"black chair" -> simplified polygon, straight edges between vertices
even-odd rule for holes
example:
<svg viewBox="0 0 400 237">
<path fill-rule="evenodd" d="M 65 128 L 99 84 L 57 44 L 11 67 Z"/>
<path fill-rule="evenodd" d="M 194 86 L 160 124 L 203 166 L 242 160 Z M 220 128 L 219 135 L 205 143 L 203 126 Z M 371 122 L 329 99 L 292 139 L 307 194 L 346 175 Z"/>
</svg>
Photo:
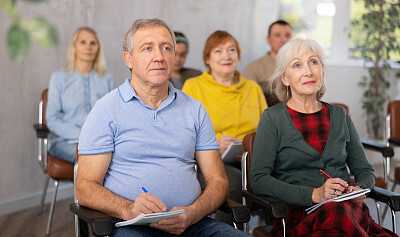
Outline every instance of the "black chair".
<svg viewBox="0 0 400 237">
<path fill-rule="evenodd" d="M 46 175 L 46 179 L 41 200 L 41 204 L 39 214 L 41 214 L 43 209 L 44 204 L 47 192 L 47 190 L 50 178 L 54 181 L 54 188 L 49 214 L 46 230 L 46 235 L 50 235 L 51 226 L 54 210 L 58 188 L 60 181 L 64 180 L 73 181 L 73 174 L 74 164 L 61 159 L 48 153 L 48 140 L 48 136 L 50 132 L 46 125 L 46 113 L 47 97 L 48 89 L 44 89 L 42 93 L 41 98 L 39 105 L 39 122 L 33 126 L 36 132 L 38 143 L 38 156 L 37 158 L 41 167 L 43 171 Z"/>
<path fill-rule="evenodd" d="M 250 133 L 245 136 L 243 140 L 242 172 L 242 184 L 243 204 L 247 205 L 248 202 L 255 203 L 267 211 L 268 218 L 281 219 L 285 237 L 285 219 L 288 214 L 288 208 L 287 203 L 265 195 L 257 195 L 252 193 L 250 178 L 250 169 L 252 152 L 256 133 Z M 393 213 L 400 210 L 400 194 L 395 193 L 375 186 L 368 195 L 368 197 L 384 203 L 388 205 Z M 272 226 L 258 226 L 253 231 L 253 235 L 258 237 L 263 236 L 271 236 Z M 374 146 L 374 149 L 381 152 L 385 151 L 386 153 L 389 148 L 385 146 L 381 147 L 382 150 L 379 150 L 379 146 Z M 392 220 L 393 232 L 397 232 L 395 214 Z"/>
<path fill-rule="evenodd" d="M 75 203 L 70 205 L 70 211 L 75 214 L 75 236 L 78 237 L 90 236 L 91 234 L 95 236 L 109 236 L 111 233 L 113 228 L 112 223 L 112 217 L 102 212 L 85 207 L 79 205 L 75 195 L 74 194 Z M 239 225 L 249 222 L 250 218 L 250 213 L 249 209 L 245 206 L 232 200 L 227 200 L 218 210 L 230 216 L 233 224 L 235 228 Z M 76 156 L 77 158 L 74 170 L 74 182 L 75 184 L 78 165 L 78 149 L 76 149 Z"/>
<path fill-rule="evenodd" d="M 369 149 L 376 149 L 376 147 L 381 147 L 383 150 L 386 146 L 386 151 L 384 155 L 382 151 L 382 154 L 386 158 L 383 163 L 384 167 L 384 173 L 386 174 L 385 181 L 389 181 L 393 183 L 392 188 L 391 186 L 391 191 L 394 191 L 396 186 L 400 183 L 400 164 L 396 165 L 394 169 L 394 178 L 390 177 L 391 159 L 395 154 L 388 149 L 392 146 L 400 146 L 400 128 L 399 124 L 400 118 L 400 100 L 393 100 L 388 103 L 387 108 L 385 130 L 385 145 L 374 143 L 376 142 L 363 141 L 363 143 L 369 143 Z M 386 207 L 383 213 L 383 217 L 387 213 L 388 207 Z M 392 220 L 396 218 L 394 213 L 392 211 Z"/>
</svg>

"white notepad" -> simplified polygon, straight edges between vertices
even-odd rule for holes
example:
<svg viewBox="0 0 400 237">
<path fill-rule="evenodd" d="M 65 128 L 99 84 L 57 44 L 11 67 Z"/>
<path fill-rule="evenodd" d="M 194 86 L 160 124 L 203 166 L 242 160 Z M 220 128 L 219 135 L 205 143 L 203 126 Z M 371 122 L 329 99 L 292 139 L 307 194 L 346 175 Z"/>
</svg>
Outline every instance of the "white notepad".
<svg viewBox="0 0 400 237">
<path fill-rule="evenodd" d="M 232 142 L 227 149 L 222 155 L 222 161 L 225 163 L 232 163 L 236 161 L 235 156 L 242 153 L 242 141 L 234 141 L 236 142 Z"/>
<path fill-rule="evenodd" d="M 331 202 L 340 202 L 352 199 L 370 192 L 370 189 L 362 189 L 360 190 L 354 191 L 350 193 L 344 194 L 340 196 L 330 199 L 320 203 L 314 205 L 306 209 L 307 214 L 309 214 L 316 210 L 318 208 L 326 203 Z"/>
<path fill-rule="evenodd" d="M 143 213 L 139 215 L 135 218 L 129 220 L 118 222 L 114 226 L 119 227 L 129 225 L 143 225 L 151 223 L 155 223 L 159 221 L 160 220 L 168 218 L 177 216 L 185 212 L 182 208 L 181 210 L 178 210 L 170 212 L 155 213 L 147 214 L 143 214 Z"/>
</svg>

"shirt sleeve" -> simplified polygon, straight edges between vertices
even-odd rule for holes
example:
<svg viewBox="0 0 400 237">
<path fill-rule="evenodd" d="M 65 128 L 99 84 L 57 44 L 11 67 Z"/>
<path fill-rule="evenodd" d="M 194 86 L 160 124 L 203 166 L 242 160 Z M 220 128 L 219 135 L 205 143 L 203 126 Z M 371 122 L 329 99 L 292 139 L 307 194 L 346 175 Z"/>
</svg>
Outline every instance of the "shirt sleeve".
<svg viewBox="0 0 400 237">
<path fill-rule="evenodd" d="M 114 152 L 114 136 L 116 128 L 111 114 L 107 108 L 103 105 L 101 103 L 97 102 L 89 114 L 83 125 L 79 138 L 79 155 L 90 155 L 101 154 L 110 152 Z"/>
<path fill-rule="evenodd" d="M 350 138 L 349 142 L 346 147 L 348 154 L 347 159 L 347 163 L 351 173 L 353 174 L 356 182 L 353 186 L 361 186 L 364 188 L 372 188 L 375 183 L 375 178 L 374 170 L 372 165 L 369 161 L 366 155 L 363 147 L 355 127 L 349 115 L 346 112 L 346 116 L 345 116 L 349 132 Z"/>
<path fill-rule="evenodd" d="M 255 74 L 253 69 L 252 64 L 250 64 L 244 69 L 243 74 L 243 76 L 247 79 L 252 80 L 257 82 L 257 78 L 256 74 Z"/>
<path fill-rule="evenodd" d="M 59 77 L 57 72 L 54 72 L 51 77 L 49 87 L 48 93 L 48 97 L 46 111 L 46 117 L 47 125 L 50 131 L 59 137 L 63 138 L 67 140 L 73 140 L 79 138 L 80 128 L 76 125 L 68 121 L 64 120 L 64 112 L 62 106 L 62 99 L 63 87 L 62 78 Z M 73 100 L 73 98 L 70 99 Z"/>
<path fill-rule="evenodd" d="M 260 107 L 260 118 L 262 114 L 266 108 L 268 108 L 267 102 L 261 87 L 259 86 L 258 85 L 257 91 Z"/>
<path fill-rule="evenodd" d="M 198 117 L 198 122 L 199 120 L 196 130 L 197 134 L 196 145 L 196 151 L 207 150 L 219 150 L 219 146 L 216 137 L 213 125 L 211 119 L 204 106 L 201 104 L 199 108 Z"/>
</svg>

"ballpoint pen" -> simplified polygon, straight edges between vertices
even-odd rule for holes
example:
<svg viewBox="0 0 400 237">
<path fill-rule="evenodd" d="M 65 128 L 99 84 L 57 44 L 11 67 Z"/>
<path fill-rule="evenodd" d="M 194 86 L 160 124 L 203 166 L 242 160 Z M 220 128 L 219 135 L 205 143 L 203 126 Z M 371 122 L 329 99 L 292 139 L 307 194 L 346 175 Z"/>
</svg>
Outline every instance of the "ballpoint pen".
<svg viewBox="0 0 400 237">
<path fill-rule="evenodd" d="M 141 187 L 144 193 L 148 193 L 149 192 L 145 189 L 147 188 Z"/>
<path fill-rule="evenodd" d="M 328 174 L 322 170 L 319 171 L 329 178 L 332 179 L 332 177 Z M 344 187 L 347 192 L 348 190 L 348 188 L 343 186 Z"/>
</svg>

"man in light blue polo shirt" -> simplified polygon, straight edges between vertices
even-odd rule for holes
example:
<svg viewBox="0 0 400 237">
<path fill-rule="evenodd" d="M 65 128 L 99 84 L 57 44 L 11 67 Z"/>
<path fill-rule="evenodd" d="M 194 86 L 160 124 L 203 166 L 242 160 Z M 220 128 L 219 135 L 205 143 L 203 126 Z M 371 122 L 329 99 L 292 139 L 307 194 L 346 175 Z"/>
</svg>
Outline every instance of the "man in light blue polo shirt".
<svg viewBox="0 0 400 237">
<path fill-rule="evenodd" d="M 106 213 L 114 217 L 125 220 L 131 219 L 142 213 L 154 213 L 184 209 L 184 213 L 176 217 L 165 219 L 147 226 L 131 226 L 115 228 L 112 236 L 174 236 L 178 234 L 184 236 L 247 236 L 246 234 L 224 223 L 208 218 L 228 197 L 228 182 L 219 153 L 219 149 L 212 123 L 203 105 L 180 91 L 175 89 L 169 81 L 175 54 L 175 43 L 174 34 L 164 21 L 157 19 L 141 19 L 134 22 L 124 39 L 124 59 L 132 74 L 131 78 L 98 101 L 87 118 L 82 128 L 79 143 L 79 166 L 76 184 L 76 195 L 80 204 Z M 194 168 L 196 160 L 202 171 L 206 185 L 202 193 Z"/>
</svg>

